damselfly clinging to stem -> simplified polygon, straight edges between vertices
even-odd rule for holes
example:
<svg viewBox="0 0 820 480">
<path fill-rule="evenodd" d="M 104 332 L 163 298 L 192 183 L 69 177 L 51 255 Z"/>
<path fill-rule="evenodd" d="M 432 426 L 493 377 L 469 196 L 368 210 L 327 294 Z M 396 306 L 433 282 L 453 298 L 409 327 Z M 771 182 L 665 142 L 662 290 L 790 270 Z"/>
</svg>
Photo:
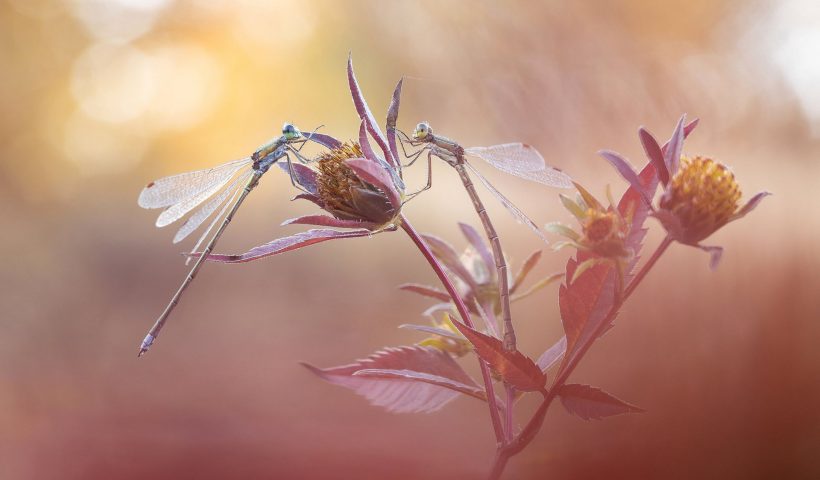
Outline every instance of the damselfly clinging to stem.
<svg viewBox="0 0 820 480">
<path fill-rule="evenodd" d="M 313 132 L 305 137 L 294 125 L 287 123 L 282 128 L 282 135 L 262 145 L 250 156 L 209 169 L 184 173 L 163 178 L 150 183 L 141 192 L 137 203 L 144 208 L 165 208 L 157 220 L 156 227 L 163 227 L 178 220 L 196 207 L 201 206 L 181 225 L 172 242 L 180 242 L 195 230 L 217 210 L 221 208 L 191 251 L 195 253 L 222 217 L 222 222 L 208 242 L 183 282 L 142 342 L 139 351 L 139 357 L 146 353 L 160 333 L 170 314 L 194 278 L 246 197 L 258 184 L 262 176 L 283 157 L 291 165 L 290 153 L 302 162 L 307 161 L 292 144 L 304 144 L 308 139 L 332 148 L 334 140 L 327 136 Z M 299 188 L 299 182 L 293 179 L 293 168 L 288 168 L 293 184 Z"/>
<path fill-rule="evenodd" d="M 431 165 L 433 156 L 440 158 L 456 169 L 480 219 L 493 249 L 498 275 L 505 334 L 504 347 L 513 350 L 515 342 L 510 315 L 507 267 L 498 235 L 475 188 L 467 171 L 468 168 L 479 180 L 506 208 L 516 219 L 530 227 L 537 235 L 546 241 L 545 237 L 536 224 L 498 190 L 473 166 L 467 161 L 466 156 L 478 157 L 499 170 L 519 177 L 553 187 L 569 188 L 573 186 L 571 178 L 559 170 L 546 166 L 543 158 L 537 150 L 529 145 L 521 143 L 513 143 L 482 147 L 463 148 L 457 143 L 443 136 L 435 135 L 427 122 L 421 122 L 416 127 L 411 138 L 398 130 L 402 151 L 409 161 L 405 166 L 411 166 L 426 151 L 428 162 L 428 180 L 426 185 L 413 196 L 431 187 L 432 179 Z M 408 153 L 404 146 L 405 142 L 414 147 L 420 147 L 417 151 Z M 388 128 L 396 127 L 388 124 Z"/>
</svg>

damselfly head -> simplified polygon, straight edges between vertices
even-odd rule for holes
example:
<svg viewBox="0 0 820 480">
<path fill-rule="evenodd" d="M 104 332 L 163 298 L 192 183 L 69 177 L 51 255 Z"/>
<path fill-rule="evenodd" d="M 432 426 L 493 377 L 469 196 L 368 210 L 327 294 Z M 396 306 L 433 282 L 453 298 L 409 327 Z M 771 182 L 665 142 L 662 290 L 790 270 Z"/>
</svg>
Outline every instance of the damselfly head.
<svg viewBox="0 0 820 480">
<path fill-rule="evenodd" d="M 432 129 L 427 122 L 420 122 L 416 127 L 413 133 L 414 140 L 425 140 L 428 136 L 432 134 Z"/>
<path fill-rule="evenodd" d="M 293 125 L 294 124 L 288 123 L 283 124 L 282 132 L 283 136 L 288 140 L 293 140 L 298 138 L 302 135 L 298 128 Z"/>
</svg>

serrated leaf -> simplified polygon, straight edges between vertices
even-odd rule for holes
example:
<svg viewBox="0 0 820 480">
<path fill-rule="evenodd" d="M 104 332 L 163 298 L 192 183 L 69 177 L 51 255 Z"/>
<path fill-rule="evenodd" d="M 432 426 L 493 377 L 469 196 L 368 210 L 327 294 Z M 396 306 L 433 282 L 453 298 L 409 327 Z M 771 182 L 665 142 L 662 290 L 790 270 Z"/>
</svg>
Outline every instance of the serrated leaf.
<svg viewBox="0 0 820 480">
<path fill-rule="evenodd" d="M 471 342 L 480 358 L 484 360 L 496 374 L 500 376 L 504 382 L 509 384 L 521 391 L 537 391 L 542 389 L 546 382 L 546 377 L 539 367 L 533 361 L 518 350 L 510 351 L 505 350 L 502 343 L 499 339 L 481 333 L 459 322 L 453 322 L 456 328 Z"/>
<path fill-rule="evenodd" d="M 379 369 L 365 369 L 354 372 L 354 376 L 359 377 L 373 378 L 389 380 L 409 380 L 422 382 L 441 387 L 450 389 L 481 400 L 486 400 L 486 394 L 484 390 L 476 385 L 468 385 L 445 377 L 411 370 Z"/>
<path fill-rule="evenodd" d="M 458 396 L 466 388 L 471 390 L 479 388 L 476 383 L 459 365 L 450 355 L 432 347 L 410 346 L 386 348 L 351 364 L 324 369 L 302 363 L 305 367 L 328 382 L 350 389 L 364 397 L 372 404 L 396 413 L 431 412 L 438 410 Z M 405 377 L 399 378 L 371 378 L 364 376 L 355 376 L 356 372 L 373 369 L 402 371 L 406 370 L 441 378 L 452 382 L 452 386 L 445 386 L 443 381 L 438 384 Z M 459 389 L 452 388 L 453 385 L 460 385 Z"/>
<path fill-rule="evenodd" d="M 631 223 L 629 233 L 625 241 L 625 247 L 633 252 L 634 254 L 625 271 L 627 278 L 638 261 L 642 243 L 647 231 L 643 226 L 650 213 L 650 207 L 642 200 L 640 192 L 630 187 L 623 195 L 618 204 L 618 211 L 624 218 L 631 219 Z M 640 172 L 639 178 L 644 187 L 644 191 L 653 198 L 658 182 L 655 168 L 650 161 Z"/>
<path fill-rule="evenodd" d="M 606 318 L 614 305 L 615 297 L 615 281 L 616 269 L 610 261 L 592 266 L 570 283 L 562 285 L 559 290 L 559 302 L 561 317 L 567 339 L 567 353 L 562 364 L 562 370 L 572 361 L 579 350 L 586 342 L 590 342 L 596 330 Z M 572 257 L 568 262 L 566 272 L 567 278 L 571 279 L 575 277 L 575 272 L 580 262 L 584 261 L 590 257 L 579 252 L 578 259 Z"/>
<path fill-rule="evenodd" d="M 566 384 L 560 386 L 557 393 L 568 412 L 585 420 L 600 419 L 611 416 L 629 413 L 640 413 L 644 410 L 621 400 L 602 390 L 588 385 L 578 384 Z"/>
</svg>

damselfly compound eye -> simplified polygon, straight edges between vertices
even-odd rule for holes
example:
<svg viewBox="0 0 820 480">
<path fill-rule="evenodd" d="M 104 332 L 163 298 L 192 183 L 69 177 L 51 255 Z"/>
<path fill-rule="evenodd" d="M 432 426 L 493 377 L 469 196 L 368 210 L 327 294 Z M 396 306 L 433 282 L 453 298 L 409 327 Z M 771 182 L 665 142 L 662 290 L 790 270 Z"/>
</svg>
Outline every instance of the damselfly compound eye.
<svg viewBox="0 0 820 480">
<path fill-rule="evenodd" d="M 417 125 L 413 135 L 417 139 L 422 139 L 426 137 L 431 131 L 429 124 L 422 122 Z"/>
<path fill-rule="evenodd" d="M 297 138 L 301 135 L 300 131 L 292 124 L 288 123 L 285 123 L 282 130 L 283 135 L 288 139 L 292 139 Z"/>
</svg>

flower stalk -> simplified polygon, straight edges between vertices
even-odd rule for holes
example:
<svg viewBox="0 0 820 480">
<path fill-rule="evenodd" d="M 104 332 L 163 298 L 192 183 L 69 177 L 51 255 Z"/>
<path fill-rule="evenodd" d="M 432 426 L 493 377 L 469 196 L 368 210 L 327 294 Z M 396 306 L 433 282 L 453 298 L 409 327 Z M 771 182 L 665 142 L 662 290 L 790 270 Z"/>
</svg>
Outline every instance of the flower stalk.
<svg viewBox="0 0 820 480">
<path fill-rule="evenodd" d="M 401 227 L 405 231 L 428 262 L 451 297 L 465 325 L 471 328 L 475 328 L 468 310 L 463 300 L 441 265 L 421 237 L 403 215 L 399 218 Z M 479 362 L 491 419 L 496 439 L 499 444 L 504 443 L 505 433 L 499 415 L 499 410 L 489 369 L 485 361 L 479 358 Z"/>
</svg>

